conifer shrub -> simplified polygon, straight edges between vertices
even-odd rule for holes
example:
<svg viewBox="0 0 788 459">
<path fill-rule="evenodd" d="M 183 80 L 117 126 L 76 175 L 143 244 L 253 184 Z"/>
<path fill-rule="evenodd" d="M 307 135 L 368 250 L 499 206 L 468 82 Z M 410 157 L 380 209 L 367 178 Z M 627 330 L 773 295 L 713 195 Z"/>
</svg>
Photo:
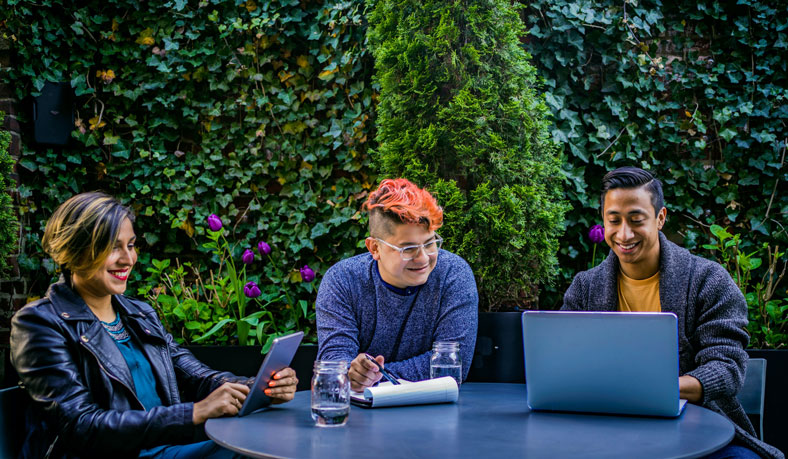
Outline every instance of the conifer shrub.
<svg viewBox="0 0 788 459">
<path fill-rule="evenodd" d="M 561 155 L 549 139 L 546 104 L 538 90 L 535 70 L 519 41 L 526 34 L 516 6 L 504 0 L 456 1 L 436 0 L 377 0 L 369 15 L 368 39 L 375 60 L 376 78 L 380 88 L 377 122 L 379 148 L 375 160 L 383 177 L 404 176 L 429 189 L 445 209 L 445 224 L 439 232 L 446 241 L 446 248 L 467 259 L 476 276 L 482 310 L 534 306 L 539 284 L 550 280 L 556 271 L 556 253 L 567 206 L 562 199 Z"/>
<path fill-rule="evenodd" d="M 0 131 L 0 277 L 5 276 L 9 270 L 8 257 L 16 251 L 18 228 L 18 222 L 14 211 L 11 197 L 7 191 L 10 185 L 9 179 L 13 166 L 14 162 L 9 153 L 9 147 L 11 139 L 10 133 L 5 131 Z M 5 119 L 5 114 L 0 111 L 0 120 Z"/>
</svg>

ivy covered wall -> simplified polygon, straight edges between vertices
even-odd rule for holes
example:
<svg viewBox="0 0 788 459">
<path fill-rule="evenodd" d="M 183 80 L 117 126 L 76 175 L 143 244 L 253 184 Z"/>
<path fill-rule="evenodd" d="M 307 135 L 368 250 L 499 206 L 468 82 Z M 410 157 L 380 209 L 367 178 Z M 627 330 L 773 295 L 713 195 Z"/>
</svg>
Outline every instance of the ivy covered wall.
<svg viewBox="0 0 788 459">
<path fill-rule="evenodd" d="M 53 148 L 34 145 L 28 132 L 19 165 L 21 209 L 29 249 L 18 260 L 26 272 L 53 272 L 40 252 L 38 240 L 46 220 L 57 204 L 81 190 L 102 189 L 121 198 L 136 210 L 141 266 L 150 266 L 150 258 L 191 258 L 204 241 L 206 217 L 213 212 L 221 217 L 238 254 L 263 239 L 286 255 L 279 266 L 291 275 L 294 290 L 300 289 L 299 267 L 308 263 L 318 274 L 338 259 L 355 253 L 364 227 L 358 224 L 360 205 L 372 184 L 367 151 L 374 95 L 368 79 L 372 65 L 365 49 L 365 31 L 361 4 L 355 2 L 294 0 L 255 1 L 145 2 L 122 0 L 71 2 L 63 0 L 28 1 L 8 0 L 1 14 L 2 32 L 14 41 L 17 67 L 4 70 L 0 78 L 14 82 L 19 99 L 38 95 L 47 81 L 70 82 L 75 94 L 76 124 L 70 146 Z M 31 294 L 41 295 L 51 277 L 46 276 L 31 288 Z M 269 264 L 262 275 L 273 276 L 276 270 Z"/>
<path fill-rule="evenodd" d="M 768 255 L 762 244 L 785 251 L 788 246 L 786 229 L 788 169 L 785 162 L 788 139 L 788 19 L 783 1 L 779 8 L 772 2 L 745 0 L 700 0 L 696 2 L 539 0 L 526 3 L 525 20 L 530 32 L 525 45 L 532 55 L 547 92 L 547 101 L 554 115 L 553 138 L 562 144 L 566 158 L 567 196 L 574 209 L 567 216 L 567 228 L 559 254 L 562 279 L 542 296 L 542 306 L 560 305 L 561 296 L 576 272 L 590 266 L 593 244 L 587 237 L 588 228 L 602 221 L 599 212 L 600 181 L 606 171 L 624 165 L 636 165 L 653 171 L 663 181 L 668 212 L 666 234 L 699 255 L 717 259 L 719 255 L 701 247 L 711 239 L 711 224 L 718 224 L 741 236 L 740 253 L 760 259 L 760 267 L 755 264 L 749 292 L 754 292 L 768 270 Z M 751 306 L 752 346 L 788 342 L 788 278 L 775 287 L 774 302 L 756 313 Z M 784 267 L 785 256 L 777 264 L 774 279 Z"/>
<path fill-rule="evenodd" d="M 13 81 L 19 99 L 38 93 L 46 80 L 70 82 L 76 91 L 78 124 L 71 147 L 47 149 L 32 146 L 28 132 L 21 162 L 21 209 L 27 240 L 19 260 L 25 272 L 44 272 L 37 248 L 43 222 L 57 203 L 81 189 L 102 188 L 136 205 L 143 257 L 174 258 L 200 249 L 206 215 L 219 213 L 236 240 L 252 242 L 266 238 L 286 251 L 286 268 L 295 275 L 305 262 L 321 273 L 335 261 L 356 251 L 364 229 L 356 212 L 374 182 L 368 146 L 373 140 L 375 90 L 370 83 L 373 67 L 366 40 L 365 5 L 360 2 L 285 0 L 267 2 L 215 0 L 162 2 L 154 6 L 129 0 L 72 2 L 8 0 L 0 13 L 0 31 L 16 43 L 18 68 L 0 72 L 3 81 Z M 771 2 L 747 0 L 701 0 L 696 2 L 539 0 L 522 3 L 521 17 L 529 34 L 520 38 L 544 83 L 547 105 L 553 114 L 552 136 L 564 151 L 566 196 L 573 209 L 567 215 L 566 232 L 559 242 L 558 279 L 553 286 L 542 285 L 540 307 L 555 308 L 574 274 L 592 264 L 587 228 L 599 222 L 598 185 L 605 171 L 629 163 L 653 170 L 665 183 L 669 236 L 697 253 L 715 257 L 703 248 L 713 222 L 741 235 L 741 249 L 765 260 L 755 271 L 755 283 L 768 265 L 761 244 L 788 247 L 785 225 L 788 208 L 786 153 L 788 17 Z M 784 279 L 775 291 L 781 317 L 788 288 Z M 31 286 L 31 293 L 41 294 L 49 277 Z"/>
</svg>

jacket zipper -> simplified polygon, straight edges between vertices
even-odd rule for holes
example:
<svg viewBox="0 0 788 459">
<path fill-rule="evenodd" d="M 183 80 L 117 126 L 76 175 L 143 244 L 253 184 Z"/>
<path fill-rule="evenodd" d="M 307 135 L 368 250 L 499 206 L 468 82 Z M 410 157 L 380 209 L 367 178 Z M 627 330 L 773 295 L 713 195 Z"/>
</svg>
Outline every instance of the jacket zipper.
<svg viewBox="0 0 788 459">
<path fill-rule="evenodd" d="M 80 341 L 81 345 L 95 358 L 100 368 L 107 376 L 116 381 L 128 390 L 132 394 L 134 398 L 138 403 L 145 410 L 144 406 L 138 398 L 135 391 L 118 378 L 114 376 L 106 370 L 98 357 L 89 347 L 84 344 L 84 342 Z"/>
</svg>

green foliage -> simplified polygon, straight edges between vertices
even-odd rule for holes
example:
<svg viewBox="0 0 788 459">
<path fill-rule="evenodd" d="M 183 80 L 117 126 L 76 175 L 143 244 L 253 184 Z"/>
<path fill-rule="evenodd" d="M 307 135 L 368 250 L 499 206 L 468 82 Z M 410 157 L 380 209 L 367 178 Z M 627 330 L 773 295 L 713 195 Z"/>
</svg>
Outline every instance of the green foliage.
<svg viewBox="0 0 788 459">
<path fill-rule="evenodd" d="M 246 263 L 237 264 L 232 256 L 233 250 L 224 235 L 224 230 L 206 232 L 210 241 L 202 246 L 212 252 L 214 260 L 218 260 L 218 268 L 208 270 L 207 278 L 203 279 L 198 269 L 188 262 L 171 268 L 170 260 L 152 260 L 148 270 L 158 282 L 139 288 L 138 293 L 146 297 L 158 311 L 166 328 L 179 342 L 187 344 L 200 343 L 208 344 L 235 343 L 245 345 L 261 344 L 263 353 L 267 353 L 275 338 L 300 330 L 304 331 L 309 341 L 314 341 L 315 337 L 311 332 L 315 317 L 314 302 L 311 307 L 305 299 L 294 301 L 291 291 L 295 291 L 300 295 L 309 296 L 315 292 L 311 283 L 303 282 L 299 273 L 285 274 L 278 268 L 279 264 L 270 254 L 260 253 L 253 258 L 265 258 L 276 275 L 265 282 L 258 270 L 260 265 L 251 259 Z M 253 293 L 246 292 L 253 285 L 257 291 Z M 276 251 L 277 260 L 282 256 L 281 251 Z"/>
<path fill-rule="evenodd" d="M 468 260 L 476 276 L 482 308 L 496 309 L 531 303 L 538 291 L 537 284 L 549 279 L 556 268 L 557 234 L 562 224 L 565 205 L 562 201 L 560 159 L 548 138 L 547 108 L 535 89 L 535 71 L 519 43 L 524 31 L 517 10 L 504 0 L 486 0 L 475 2 L 434 0 L 377 0 L 369 17 L 369 42 L 375 58 L 376 78 L 380 85 L 378 120 L 379 162 L 383 176 L 404 176 L 431 190 L 445 210 L 445 225 L 440 231 L 448 248 Z"/>
<path fill-rule="evenodd" d="M 593 248 L 585 236 L 589 227 L 600 221 L 598 192 L 604 172 L 623 165 L 636 165 L 652 171 L 663 181 L 668 217 L 665 233 L 693 251 L 706 239 L 711 224 L 731 227 L 742 235 L 739 248 L 747 254 L 761 249 L 764 244 L 786 246 L 788 237 L 783 227 L 788 209 L 788 194 L 779 191 L 788 181 L 785 156 L 788 139 L 788 17 L 770 2 L 749 0 L 733 1 L 703 0 L 698 2 L 538 0 L 528 3 L 526 20 L 530 33 L 526 46 L 549 90 L 547 101 L 554 116 L 553 138 L 565 146 L 567 195 L 573 208 L 567 219 L 568 232 L 562 240 L 559 256 L 562 280 L 543 299 L 544 306 L 560 306 L 562 294 L 577 271 L 585 268 Z M 785 300 L 787 294 L 784 283 L 774 293 Z M 766 266 L 754 268 L 753 276 L 760 278 Z"/>
<path fill-rule="evenodd" d="M 262 238 L 281 250 L 277 268 L 290 275 L 307 262 L 318 274 L 340 259 L 354 254 L 365 229 L 358 212 L 371 181 L 367 145 L 374 94 L 368 78 L 372 68 L 364 48 L 365 34 L 361 6 L 355 2 L 274 0 L 267 2 L 224 0 L 143 2 L 116 0 L 73 2 L 61 0 L 8 0 L 0 13 L 5 35 L 14 36 L 17 67 L 0 75 L 16 89 L 18 98 L 38 94 L 46 81 L 69 81 L 77 97 L 73 145 L 63 149 L 24 149 L 20 163 L 23 185 L 19 188 L 28 242 L 20 262 L 27 272 L 45 278 L 42 267 L 54 268 L 39 250 L 39 236 L 54 207 L 75 193 L 100 188 L 130 203 L 138 216 L 136 224 L 142 266 L 150 266 L 150 258 L 190 260 L 205 276 L 210 253 L 195 240 L 204 234 L 203 222 L 210 213 L 222 214 L 230 236 L 238 242 L 233 257 Z M 150 280 L 136 277 L 137 287 L 159 283 L 156 272 Z M 275 278 L 274 268 L 265 265 L 261 277 Z M 303 293 L 297 285 L 287 285 L 294 297 Z M 35 284 L 43 291 L 45 282 Z"/>
<path fill-rule="evenodd" d="M 779 348 L 788 346 L 788 299 L 773 299 L 777 286 L 784 277 L 788 260 L 784 261 L 780 270 L 780 260 L 786 254 L 779 251 L 779 247 L 772 247 L 767 243 L 748 253 L 740 249 L 741 241 L 739 234 L 731 234 L 728 229 L 713 224 L 710 229 L 716 240 L 712 239 L 713 244 L 704 244 L 703 248 L 710 250 L 727 269 L 745 297 L 748 305 L 750 343 L 752 347 L 765 348 Z M 753 273 L 764 263 L 760 257 L 765 251 L 767 258 L 766 269 L 761 278 L 753 278 Z"/>
<path fill-rule="evenodd" d="M 16 252 L 19 226 L 11 197 L 6 191 L 12 184 L 8 180 L 13 169 L 14 162 L 9 153 L 9 147 L 11 140 L 10 132 L 0 131 L 0 278 L 9 271 L 8 256 Z M 0 111 L 0 120 L 5 119 L 5 114 Z"/>
</svg>

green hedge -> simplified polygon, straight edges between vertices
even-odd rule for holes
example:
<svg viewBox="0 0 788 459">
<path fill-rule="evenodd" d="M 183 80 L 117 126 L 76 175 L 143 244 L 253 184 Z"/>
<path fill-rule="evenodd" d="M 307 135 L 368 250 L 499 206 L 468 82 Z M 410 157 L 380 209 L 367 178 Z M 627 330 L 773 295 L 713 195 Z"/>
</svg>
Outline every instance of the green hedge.
<svg viewBox="0 0 788 459">
<path fill-rule="evenodd" d="M 2 79 L 16 89 L 18 99 L 38 94 L 46 81 L 70 81 L 77 98 L 73 145 L 65 148 L 34 148 L 27 137 L 20 164 L 23 184 L 20 188 L 28 251 L 20 260 L 27 272 L 37 272 L 42 262 L 54 269 L 38 250 L 44 222 L 59 203 L 77 192 L 102 188 L 132 205 L 138 216 L 136 227 L 141 249 L 140 266 L 150 266 L 150 258 L 196 259 L 204 271 L 209 256 L 203 247 L 206 217 L 213 212 L 223 219 L 236 254 L 264 239 L 282 253 L 280 269 L 292 275 L 290 289 L 295 297 L 315 297 L 299 281 L 298 268 L 308 263 L 319 275 L 333 263 L 355 253 L 365 230 L 357 211 L 375 180 L 371 175 L 367 147 L 371 132 L 374 92 L 368 80 L 372 65 L 364 47 L 365 31 L 361 6 L 353 2 L 280 0 L 262 2 L 226 0 L 142 2 L 123 0 L 73 2 L 62 0 L 27 1 L 8 0 L 2 10 L 3 33 L 12 38 L 18 66 L 2 73 Z M 259 276 L 276 277 L 275 267 L 266 264 Z M 140 280 L 139 269 L 135 286 L 158 279 Z M 36 284 L 41 294 L 47 281 Z"/>
<path fill-rule="evenodd" d="M 0 131 L 0 278 L 9 273 L 10 267 L 8 263 L 8 256 L 16 252 L 19 226 L 11 196 L 7 193 L 7 189 L 13 184 L 8 180 L 13 169 L 14 161 L 9 152 L 9 148 L 11 140 L 10 132 Z M 5 114 L 0 110 L 0 120 L 5 119 Z"/>
<path fill-rule="evenodd" d="M 548 92 L 547 100 L 554 116 L 553 138 L 564 145 L 567 162 L 565 172 L 572 212 L 567 216 L 567 233 L 563 239 L 559 256 L 562 280 L 542 298 L 544 307 L 560 305 L 562 293 L 577 271 L 589 267 L 593 245 L 586 237 L 588 228 L 600 220 L 598 198 L 601 178 L 606 171 L 622 165 L 637 165 L 651 170 L 663 180 L 668 214 L 666 233 L 698 254 L 712 258 L 717 254 L 700 247 L 711 239 L 710 226 L 715 223 L 742 235 L 741 248 L 745 254 L 761 250 L 763 242 L 786 249 L 788 237 L 784 228 L 788 211 L 788 167 L 784 164 L 788 135 L 788 17 L 769 2 L 752 0 L 679 2 L 644 1 L 632 2 L 603 1 L 593 2 L 540 0 L 528 3 L 526 22 L 530 32 L 526 47 L 531 53 Z M 762 323 L 753 315 L 753 345 L 764 345 Z M 753 276 L 752 289 L 761 278 L 768 263 L 764 262 Z M 788 296 L 785 278 L 774 295 L 784 299 Z"/>
<path fill-rule="evenodd" d="M 440 231 L 448 249 L 467 259 L 476 276 L 482 309 L 534 305 L 539 283 L 549 280 L 556 270 L 557 240 L 566 206 L 562 201 L 560 158 L 550 140 L 543 97 L 537 94 L 535 72 L 518 39 L 525 31 L 515 8 L 506 0 L 487 0 L 472 2 L 437 0 L 377 0 L 369 18 L 369 36 L 381 92 L 378 110 L 378 160 L 384 176 L 406 176 L 431 190 L 445 209 L 445 225 Z"/>
</svg>

